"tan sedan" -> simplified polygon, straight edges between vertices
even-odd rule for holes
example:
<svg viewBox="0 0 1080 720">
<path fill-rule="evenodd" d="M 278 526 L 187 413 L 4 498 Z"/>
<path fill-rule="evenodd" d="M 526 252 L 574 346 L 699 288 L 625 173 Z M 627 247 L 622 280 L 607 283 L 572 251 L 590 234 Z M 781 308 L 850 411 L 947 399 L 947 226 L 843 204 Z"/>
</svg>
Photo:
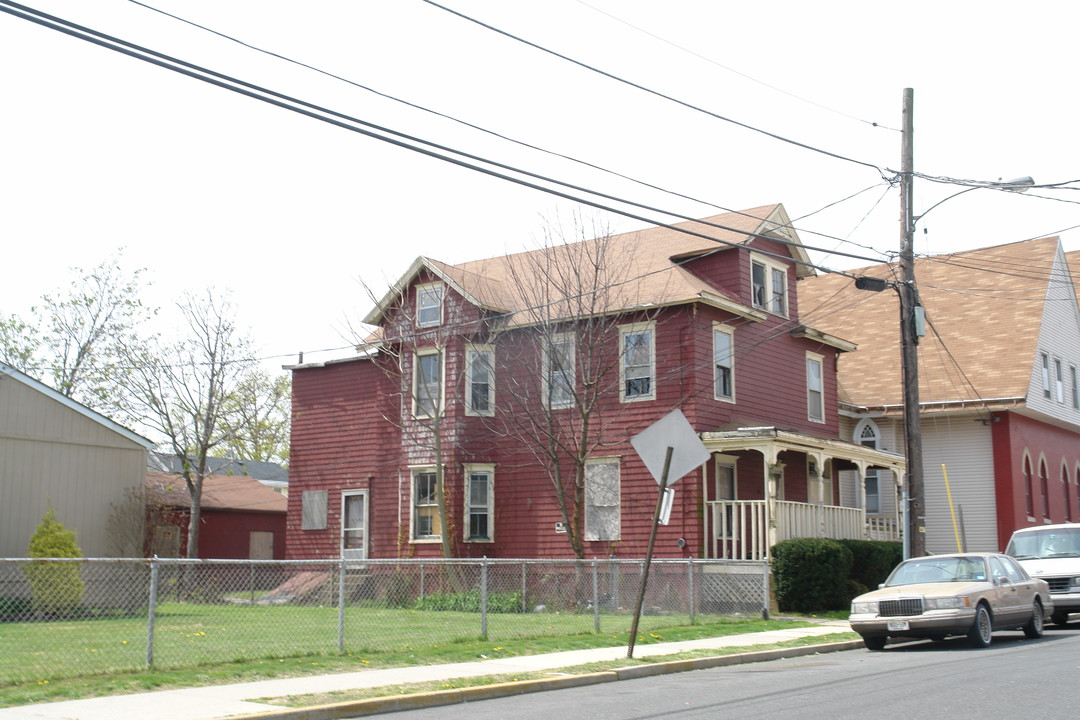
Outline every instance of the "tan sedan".
<svg viewBox="0 0 1080 720">
<path fill-rule="evenodd" d="M 854 598 L 849 619 L 852 629 L 859 633 L 869 650 L 882 650 L 888 637 L 928 638 L 938 640 L 949 636 L 965 635 L 973 647 L 988 647 L 993 630 L 1022 629 L 1027 637 L 1036 638 L 1042 636 L 1044 622 L 1053 609 L 1047 582 L 1031 578 L 1010 556 L 994 553 L 966 553 L 915 558 L 900 563 L 878 589 Z"/>
</svg>

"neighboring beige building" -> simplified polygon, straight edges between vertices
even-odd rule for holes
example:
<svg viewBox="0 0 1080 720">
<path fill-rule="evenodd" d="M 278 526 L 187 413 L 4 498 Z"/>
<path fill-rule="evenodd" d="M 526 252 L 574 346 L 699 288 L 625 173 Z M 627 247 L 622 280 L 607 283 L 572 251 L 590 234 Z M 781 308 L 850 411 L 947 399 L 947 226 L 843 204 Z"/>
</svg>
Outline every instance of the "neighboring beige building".
<svg viewBox="0 0 1080 720">
<path fill-rule="evenodd" d="M 114 505 L 123 502 L 127 488 L 141 488 L 146 475 L 147 457 L 153 443 L 53 389 L 0 362 L 0 557 L 25 557 L 31 535 L 50 504 L 55 508 L 57 519 L 76 533 L 78 543 L 85 557 L 109 557 L 118 555 L 109 540 L 108 523 Z"/>
<path fill-rule="evenodd" d="M 1046 237 L 955 253 L 917 258 L 918 295 L 925 310 L 926 334 L 918 343 L 919 388 L 926 518 L 926 549 L 932 553 L 1003 549 L 1015 528 L 1080 521 L 1080 309 L 1068 259 L 1080 263 L 1080 253 L 1067 257 L 1057 237 Z M 859 350 L 841 356 L 838 371 L 841 439 L 899 453 L 904 450 L 899 310 L 896 292 L 872 293 L 857 289 L 849 276 L 834 274 L 805 279 L 800 288 L 802 318 L 817 328 L 855 342 Z M 888 480 L 870 475 L 865 492 L 868 515 L 894 513 L 897 505 L 896 489 Z M 895 268 L 878 264 L 849 273 L 894 280 Z M 851 478 L 843 478 L 844 492 L 851 493 Z"/>
</svg>

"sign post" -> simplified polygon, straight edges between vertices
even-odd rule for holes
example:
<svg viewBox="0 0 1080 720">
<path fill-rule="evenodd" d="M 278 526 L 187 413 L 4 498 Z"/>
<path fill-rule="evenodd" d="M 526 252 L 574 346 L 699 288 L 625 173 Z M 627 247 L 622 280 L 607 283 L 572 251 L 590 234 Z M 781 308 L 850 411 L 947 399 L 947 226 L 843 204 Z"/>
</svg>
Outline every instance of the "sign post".
<svg viewBox="0 0 1080 720">
<path fill-rule="evenodd" d="M 673 448 L 669 445 L 666 449 L 666 456 L 659 487 L 659 492 L 653 522 L 651 527 L 644 567 L 636 603 L 629 639 L 627 657 L 632 658 L 646 589 L 660 516 L 661 509 L 668 480 L 668 473 L 673 452 Z"/>
<path fill-rule="evenodd" d="M 632 658 L 641 615 L 660 517 L 668 485 L 674 483 L 691 470 L 708 461 L 709 453 L 681 411 L 676 409 L 631 439 L 631 443 L 659 486 L 658 496 L 649 538 L 644 568 L 636 603 L 629 639 L 627 657 Z"/>
</svg>

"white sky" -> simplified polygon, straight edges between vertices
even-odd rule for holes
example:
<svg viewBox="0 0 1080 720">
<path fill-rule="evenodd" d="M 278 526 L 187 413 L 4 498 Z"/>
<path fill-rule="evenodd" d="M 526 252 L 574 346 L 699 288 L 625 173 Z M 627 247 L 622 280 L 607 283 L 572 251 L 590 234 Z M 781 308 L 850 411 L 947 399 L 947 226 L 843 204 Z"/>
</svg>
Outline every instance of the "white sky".
<svg viewBox="0 0 1080 720">
<path fill-rule="evenodd" d="M 69 266 L 92 267 L 122 246 L 126 268 L 145 267 L 155 285 L 145 300 L 166 307 L 186 288 L 228 287 L 260 352 L 274 366 L 347 354 L 342 334 L 343 318 L 363 316 L 371 305 L 361 281 L 382 292 L 419 254 L 454 263 L 536 246 L 546 218 L 570 215 L 574 204 L 462 169 L 202 83 L 0 12 L 0 314 L 25 313 L 32 302 L 67 278 Z M 899 169 L 902 89 L 915 88 L 915 170 L 931 175 L 989 181 L 1031 175 L 1040 185 L 1080 179 L 1076 131 L 1075 32 L 1080 16 L 1078 2 L 886 2 L 555 0 L 445 0 L 446 6 L 638 84 L 749 125 L 877 167 Z M 471 24 L 419 0 L 279 1 L 147 0 L 149 4 L 248 43 L 462 120 L 735 211 L 783 201 L 795 223 L 805 244 L 833 248 L 845 237 L 846 251 L 876 258 L 899 249 L 899 200 L 877 170 L 786 144 L 625 86 Z M 121 0 L 24 0 L 30 6 L 143 46 L 402 132 L 675 213 L 704 218 L 722 210 L 640 186 L 470 130 Z M 937 208 L 919 223 L 917 252 L 955 251 L 1052 234 L 1080 224 L 1080 195 L 1070 190 L 1038 190 L 1022 196 L 978 189 Z M 960 188 L 919 180 L 914 193 L 918 213 Z M 585 216 L 624 232 L 646 224 L 586 209 Z M 848 268 L 868 263 L 811 253 L 827 267 Z M 1067 249 L 1080 248 L 1080 229 L 1060 233 Z M 821 213 L 822 208 L 876 184 L 870 191 Z M 641 213 L 656 221 L 678 221 L 656 212 Z"/>
</svg>

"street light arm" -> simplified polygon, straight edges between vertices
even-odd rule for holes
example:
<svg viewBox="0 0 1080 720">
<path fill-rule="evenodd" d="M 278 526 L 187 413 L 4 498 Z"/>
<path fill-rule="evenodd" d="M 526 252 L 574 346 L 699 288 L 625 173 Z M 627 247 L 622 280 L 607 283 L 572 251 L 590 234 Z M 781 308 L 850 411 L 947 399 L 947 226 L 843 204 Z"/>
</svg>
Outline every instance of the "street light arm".
<svg viewBox="0 0 1080 720">
<path fill-rule="evenodd" d="M 948 196 L 933 205 L 921 214 L 913 217 L 912 224 L 912 231 L 919 220 L 920 220 L 933 209 L 951 199 L 960 195 L 974 190 L 986 188 L 1022 193 L 1034 185 L 1034 180 L 1029 176 L 1003 182 L 991 183 L 984 185 L 977 185 L 969 187 Z"/>
</svg>

